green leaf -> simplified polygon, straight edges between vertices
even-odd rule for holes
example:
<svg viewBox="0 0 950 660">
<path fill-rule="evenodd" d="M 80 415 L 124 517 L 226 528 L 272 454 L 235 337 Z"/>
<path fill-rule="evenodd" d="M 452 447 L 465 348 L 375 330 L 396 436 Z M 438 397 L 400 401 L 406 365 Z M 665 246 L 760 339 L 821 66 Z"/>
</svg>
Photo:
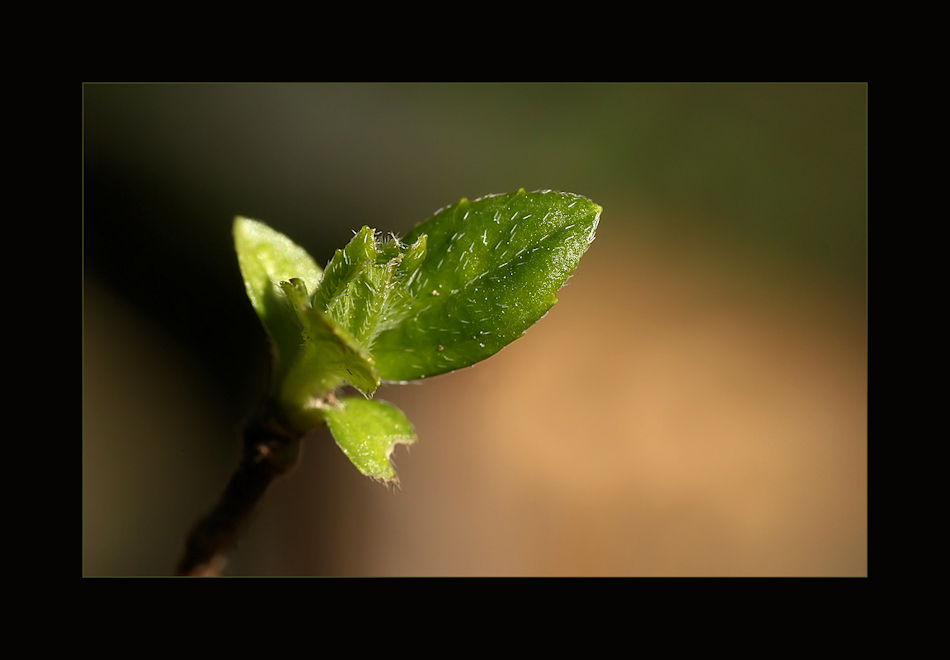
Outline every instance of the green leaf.
<svg viewBox="0 0 950 660">
<path fill-rule="evenodd" d="M 301 279 L 309 290 L 316 290 L 322 278 L 322 271 L 307 252 L 288 238 L 261 222 L 238 216 L 233 223 L 233 231 L 238 259 L 248 298 L 266 326 L 268 317 L 267 296 L 275 290 L 279 283 L 294 278 Z"/>
<path fill-rule="evenodd" d="M 306 251 L 281 234 L 261 222 L 237 216 L 233 225 L 233 230 L 238 261 L 248 297 L 270 337 L 274 354 L 274 372 L 272 378 L 276 381 L 293 361 L 301 346 L 299 327 L 296 316 L 290 309 L 279 283 L 299 279 L 308 290 L 315 290 L 321 279 L 322 271 Z"/>
<path fill-rule="evenodd" d="M 353 290 L 352 283 L 362 273 L 371 267 L 375 262 L 377 251 L 374 230 L 364 226 L 353 238 L 344 249 L 337 249 L 327 266 L 320 288 L 314 293 L 313 304 L 315 308 L 325 311 L 329 305 L 347 297 L 347 292 Z"/>
<path fill-rule="evenodd" d="M 380 383 L 373 359 L 346 330 L 342 328 L 326 313 L 313 308 L 307 296 L 307 289 L 301 280 L 294 278 L 279 285 L 290 308 L 296 316 L 298 349 L 294 355 L 294 359 L 280 375 L 275 385 L 275 392 L 289 421 L 302 432 L 310 428 L 297 422 L 299 411 L 307 406 L 310 399 L 318 398 L 348 382 L 366 395 L 372 394 Z"/>
<path fill-rule="evenodd" d="M 303 432 L 309 430 L 309 419 L 301 413 L 311 398 L 319 398 L 345 383 L 350 383 L 366 395 L 373 393 L 380 382 L 373 360 L 366 348 L 324 311 L 313 308 L 308 292 L 319 291 L 323 273 L 306 251 L 281 234 L 260 222 L 238 217 L 234 224 L 235 243 L 240 267 L 249 299 L 271 338 L 274 362 L 271 379 L 271 395 L 279 405 L 285 422 Z"/>
<path fill-rule="evenodd" d="M 426 237 L 422 236 L 408 248 L 396 240 L 380 241 L 374 230 L 364 226 L 343 250 L 338 250 L 327 266 L 321 286 L 313 295 L 313 308 L 326 312 L 364 348 L 369 349 L 380 332 L 399 323 L 409 311 L 407 282 L 422 260 L 426 247 Z"/>
<path fill-rule="evenodd" d="M 396 444 L 413 444 L 416 440 L 416 435 L 410 423 L 398 409 L 382 401 L 354 398 L 342 398 L 337 404 L 321 411 L 326 422 L 337 444 L 358 469 L 363 474 L 382 481 L 398 481 L 390 461 L 390 456 Z"/>
<path fill-rule="evenodd" d="M 579 195 L 546 191 L 530 193 L 520 190 L 515 193 L 493 196 L 470 202 L 464 199 L 414 228 L 404 241 L 413 243 L 425 235 L 427 241 L 425 257 L 407 279 L 408 309 L 402 312 L 402 320 L 379 333 L 371 348 L 381 378 L 392 382 L 423 378 L 466 367 L 490 356 L 519 337 L 557 302 L 556 291 L 563 285 L 594 238 L 602 207 Z"/>
</svg>

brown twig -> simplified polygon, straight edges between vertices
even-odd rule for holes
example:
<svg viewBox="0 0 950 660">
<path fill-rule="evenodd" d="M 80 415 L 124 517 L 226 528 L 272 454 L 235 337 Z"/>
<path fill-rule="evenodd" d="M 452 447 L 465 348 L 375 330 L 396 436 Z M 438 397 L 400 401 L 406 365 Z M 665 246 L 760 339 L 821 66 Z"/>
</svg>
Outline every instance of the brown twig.
<svg viewBox="0 0 950 660">
<path fill-rule="evenodd" d="M 268 418 L 257 418 L 246 426 L 243 432 L 243 455 L 237 470 L 232 476 L 218 504 L 207 516 L 200 520 L 187 539 L 184 554 L 177 567 L 176 574 L 182 576 L 219 576 L 225 565 L 228 553 L 249 522 L 252 512 L 269 485 L 275 478 L 292 470 L 299 458 L 300 436 L 290 433 Z"/>
</svg>

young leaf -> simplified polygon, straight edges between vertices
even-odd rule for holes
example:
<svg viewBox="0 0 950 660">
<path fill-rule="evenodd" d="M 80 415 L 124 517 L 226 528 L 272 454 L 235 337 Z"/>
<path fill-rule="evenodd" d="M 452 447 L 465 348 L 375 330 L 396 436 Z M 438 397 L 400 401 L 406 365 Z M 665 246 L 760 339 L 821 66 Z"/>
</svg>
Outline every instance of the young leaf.
<svg viewBox="0 0 950 660">
<path fill-rule="evenodd" d="M 379 379 L 373 359 L 357 342 L 326 313 L 313 308 L 308 300 L 306 287 L 301 280 L 293 278 L 288 282 L 281 283 L 280 288 L 296 318 L 299 348 L 294 355 L 294 359 L 281 374 L 276 383 L 276 395 L 288 420 L 302 432 L 309 430 L 308 426 L 297 423 L 298 412 L 306 407 L 310 398 L 318 398 L 348 382 L 366 395 L 372 394 L 379 385 Z"/>
<path fill-rule="evenodd" d="M 313 309 L 308 292 L 320 290 L 323 273 L 306 251 L 282 234 L 257 221 L 238 217 L 234 223 L 235 246 L 248 297 L 270 336 L 274 355 L 271 383 L 271 395 L 279 404 L 286 422 L 299 427 L 295 420 L 310 398 L 319 397 L 348 382 L 365 394 L 371 394 L 378 387 L 379 379 L 373 359 L 365 348 L 323 310 Z M 301 426 L 300 432 L 310 430 Z"/>
<path fill-rule="evenodd" d="M 306 251 L 282 234 L 275 231 L 263 223 L 238 216 L 232 225 L 238 261 L 248 298 L 270 337 L 274 354 L 274 372 L 272 378 L 277 381 L 280 375 L 292 362 L 301 345 L 299 328 L 294 315 L 288 308 L 285 294 L 279 284 L 295 278 L 300 280 L 307 290 L 315 291 L 322 277 L 322 271 Z"/>
<path fill-rule="evenodd" d="M 563 285 L 594 238 L 602 207 L 579 195 L 546 191 L 528 193 L 522 190 L 514 193 L 483 198 L 472 202 L 464 199 L 415 227 L 405 240 L 409 244 L 424 236 L 427 240 L 426 255 L 408 282 L 408 309 L 402 321 L 379 333 L 371 349 L 381 378 L 392 382 L 423 378 L 465 367 L 488 357 L 519 337 L 557 302 L 555 292 Z"/>
<path fill-rule="evenodd" d="M 364 271 L 371 267 L 375 262 L 377 251 L 374 229 L 364 226 L 351 240 L 343 250 L 337 249 L 327 266 L 320 288 L 314 292 L 312 301 L 315 308 L 326 311 L 329 305 L 345 297 L 352 282 Z"/>
<path fill-rule="evenodd" d="M 284 235 L 272 229 L 264 223 L 246 218 L 236 217 L 233 228 L 238 259 L 248 296 L 255 310 L 263 316 L 267 312 L 263 300 L 266 291 L 274 288 L 279 282 L 288 281 L 293 278 L 301 279 L 310 291 L 315 291 L 322 278 L 322 271 L 307 252 Z"/>
<path fill-rule="evenodd" d="M 395 240 L 385 243 L 378 241 L 374 230 L 364 226 L 343 250 L 338 250 L 327 266 L 320 288 L 313 295 L 313 308 L 326 312 L 364 348 L 369 349 L 379 332 L 398 323 L 409 310 L 406 283 L 421 261 L 425 253 L 426 240 L 424 236 L 407 248 Z"/>
<path fill-rule="evenodd" d="M 416 440 L 416 435 L 410 423 L 398 409 L 380 401 L 348 397 L 340 400 L 337 405 L 321 410 L 323 416 L 337 444 L 358 469 L 363 474 L 382 481 L 398 481 L 389 459 L 396 444 L 413 444 Z"/>
</svg>

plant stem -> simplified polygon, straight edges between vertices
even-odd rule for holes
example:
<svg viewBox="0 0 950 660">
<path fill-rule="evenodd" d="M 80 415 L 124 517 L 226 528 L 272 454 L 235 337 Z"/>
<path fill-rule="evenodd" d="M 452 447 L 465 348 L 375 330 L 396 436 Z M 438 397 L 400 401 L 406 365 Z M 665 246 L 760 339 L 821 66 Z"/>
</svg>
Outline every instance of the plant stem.
<svg viewBox="0 0 950 660">
<path fill-rule="evenodd" d="M 185 552 L 176 569 L 176 574 L 182 576 L 215 576 L 221 574 L 229 551 L 246 527 L 257 503 L 275 478 L 292 470 L 299 458 L 300 436 L 287 431 L 269 417 L 259 416 L 246 425 L 243 432 L 243 455 L 238 467 L 232 476 L 218 504 L 208 515 L 200 520 L 186 540 Z"/>
</svg>

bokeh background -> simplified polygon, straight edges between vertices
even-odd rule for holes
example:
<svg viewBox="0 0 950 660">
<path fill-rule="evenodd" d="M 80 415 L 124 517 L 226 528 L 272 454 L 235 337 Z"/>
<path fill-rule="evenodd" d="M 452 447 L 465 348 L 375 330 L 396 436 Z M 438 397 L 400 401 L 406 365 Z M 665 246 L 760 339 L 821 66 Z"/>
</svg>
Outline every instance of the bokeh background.
<svg viewBox="0 0 950 660">
<path fill-rule="evenodd" d="M 232 244 L 231 221 L 238 214 L 264 220 L 307 248 L 322 263 L 363 224 L 400 234 L 457 199 L 515 190 L 555 189 L 584 194 L 605 207 L 597 238 L 551 312 L 521 339 L 477 366 L 413 385 L 382 387 L 377 396 L 400 406 L 415 425 L 421 441 L 395 454 L 402 488 L 391 489 L 361 477 L 323 431 L 306 438 L 301 467 L 271 489 L 226 570 L 229 575 L 863 575 L 867 574 L 867 86 L 862 84 L 710 85 L 308 85 L 83 85 L 83 575 L 164 575 L 173 569 L 188 529 L 216 500 L 238 460 L 238 426 L 264 390 L 267 342 L 243 292 Z"/>
</svg>

